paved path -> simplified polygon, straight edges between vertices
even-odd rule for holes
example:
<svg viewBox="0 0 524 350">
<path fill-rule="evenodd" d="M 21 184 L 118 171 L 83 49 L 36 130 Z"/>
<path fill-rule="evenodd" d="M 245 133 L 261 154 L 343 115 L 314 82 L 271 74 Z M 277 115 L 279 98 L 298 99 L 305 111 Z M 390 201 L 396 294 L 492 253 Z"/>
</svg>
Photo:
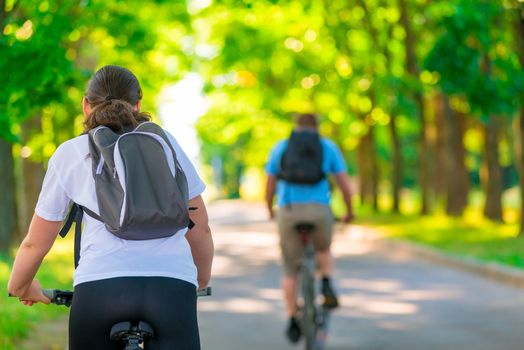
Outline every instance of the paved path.
<svg viewBox="0 0 524 350">
<path fill-rule="evenodd" d="M 438 349 L 515 350 L 524 348 L 524 292 L 479 277 L 404 256 L 393 251 L 383 251 L 375 244 L 372 232 L 359 226 L 346 229 L 340 227 L 335 235 L 334 252 L 337 258 L 336 278 L 343 307 L 334 313 L 328 350 L 376 350 L 380 349 L 425 350 Z M 258 206 L 235 202 L 230 202 L 210 207 L 210 214 L 216 247 L 213 284 L 214 296 L 199 301 L 199 314 L 203 349 L 225 350 L 236 349 L 262 350 L 297 349 L 301 347 L 288 345 L 283 337 L 285 320 L 279 287 L 280 269 L 278 263 L 277 237 L 274 224 L 265 221 L 265 212 Z"/>
<path fill-rule="evenodd" d="M 472 275 L 418 260 L 393 251 L 386 251 L 378 245 L 372 232 L 361 227 L 354 226 L 348 229 L 338 228 L 334 238 L 334 252 L 337 258 L 336 285 L 341 297 L 342 307 L 334 313 L 328 350 L 510 350 L 524 349 L 524 292 Z M 280 350 L 301 349 L 287 344 L 283 336 L 283 329 L 286 323 L 279 287 L 280 275 L 278 241 L 274 224 L 265 220 L 265 212 L 260 206 L 237 202 L 222 202 L 210 206 L 210 214 L 216 249 L 213 280 L 214 296 L 199 300 L 199 318 L 203 350 Z M 32 350 L 63 349 L 66 326 L 63 322 L 43 329 L 46 336 L 38 335 L 25 347 Z M 44 339 L 53 339 L 54 346 L 43 344 Z"/>
</svg>

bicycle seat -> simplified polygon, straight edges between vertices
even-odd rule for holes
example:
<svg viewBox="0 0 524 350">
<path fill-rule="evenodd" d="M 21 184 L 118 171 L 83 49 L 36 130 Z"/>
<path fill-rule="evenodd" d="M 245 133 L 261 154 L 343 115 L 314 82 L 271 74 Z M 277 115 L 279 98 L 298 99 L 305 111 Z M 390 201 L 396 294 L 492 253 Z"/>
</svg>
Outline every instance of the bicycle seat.
<svg viewBox="0 0 524 350">
<path fill-rule="evenodd" d="M 152 326 L 146 322 L 140 321 L 136 324 L 126 321 L 124 322 L 120 322 L 116 324 L 111 328 L 110 335 L 110 340 L 121 341 L 126 337 L 132 335 L 139 335 L 142 339 L 154 337 L 154 331 Z"/>
<path fill-rule="evenodd" d="M 305 222 L 300 222 L 295 225 L 295 230 L 300 233 L 310 233 L 314 228 L 315 227 L 314 224 Z"/>
</svg>

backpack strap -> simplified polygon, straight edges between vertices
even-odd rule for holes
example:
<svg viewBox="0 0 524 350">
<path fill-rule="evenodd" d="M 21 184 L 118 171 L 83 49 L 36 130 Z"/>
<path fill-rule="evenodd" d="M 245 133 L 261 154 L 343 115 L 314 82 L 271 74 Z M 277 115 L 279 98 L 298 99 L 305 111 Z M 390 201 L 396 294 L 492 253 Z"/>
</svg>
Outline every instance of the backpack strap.
<svg viewBox="0 0 524 350">
<path fill-rule="evenodd" d="M 75 222 L 76 222 L 75 218 L 79 207 L 76 203 L 73 203 L 72 207 L 71 207 L 68 215 L 66 221 L 60 231 L 59 234 L 62 238 L 66 238 L 65 237 L 69 231 L 74 221 Z"/>
<path fill-rule="evenodd" d="M 84 212 L 97 220 L 102 221 L 98 215 L 92 211 L 76 203 L 73 203 L 65 223 L 58 234 L 64 239 L 74 222 L 75 226 L 74 249 L 74 265 L 76 270 L 78 265 L 80 257 L 80 251 L 81 237 L 82 223 Z"/>
<path fill-rule="evenodd" d="M 79 206 L 81 210 L 87 214 L 91 217 L 101 222 L 104 222 L 100 216 L 94 212 L 85 207 L 81 206 Z"/>
<path fill-rule="evenodd" d="M 69 213 L 66 222 L 58 234 L 63 238 L 67 235 L 73 223 L 75 223 L 74 251 L 74 262 L 75 270 L 78 266 L 80 256 L 80 252 L 81 234 L 83 214 L 83 208 L 79 205 L 74 202 Z"/>
</svg>

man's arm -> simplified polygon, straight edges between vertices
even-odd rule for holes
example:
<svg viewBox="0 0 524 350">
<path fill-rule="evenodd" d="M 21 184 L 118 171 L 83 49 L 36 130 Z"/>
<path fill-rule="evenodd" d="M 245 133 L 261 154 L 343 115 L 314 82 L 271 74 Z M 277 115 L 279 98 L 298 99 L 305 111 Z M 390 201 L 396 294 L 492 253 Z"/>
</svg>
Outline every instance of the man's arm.
<svg viewBox="0 0 524 350">
<path fill-rule="evenodd" d="M 266 188 L 266 193 L 265 197 L 266 201 L 266 205 L 269 213 L 270 218 L 273 219 L 274 217 L 273 203 L 273 199 L 275 194 L 277 180 L 276 176 L 269 174 L 267 175 Z"/>
<path fill-rule="evenodd" d="M 349 178 L 346 172 L 341 172 L 334 175 L 335 180 L 340 190 L 341 190 L 346 207 L 346 213 L 343 219 L 344 222 L 349 223 L 354 219 L 354 215 L 351 198 L 352 197 L 351 192 Z"/>
<path fill-rule="evenodd" d="M 199 288 L 203 288 L 208 285 L 211 275 L 211 270 L 214 251 L 214 246 L 210 228 L 208 222 L 208 214 L 202 197 L 199 195 L 189 201 L 189 208 L 197 208 L 189 211 L 190 217 L 194 224 L 194 227 L 185 235 L 190 245 L 193 257 L 198 273 L 197 279 L 198 279 Z"/>
</svg>

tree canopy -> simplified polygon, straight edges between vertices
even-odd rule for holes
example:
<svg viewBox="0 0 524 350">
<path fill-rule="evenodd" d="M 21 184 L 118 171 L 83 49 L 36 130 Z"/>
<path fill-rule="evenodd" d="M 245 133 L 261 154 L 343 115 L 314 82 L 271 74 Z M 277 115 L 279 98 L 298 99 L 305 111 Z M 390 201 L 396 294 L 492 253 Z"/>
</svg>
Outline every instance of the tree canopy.
<svg viewBox="0 0 524 350">
<path fill-rule="evenodd" d="M 0 0 L 0 97 L 0 157 L 7 194 L 0 207 L 17 208 L 15 188 L 24 188 L 31 177 L 24 172 L 24 162 L 34 162 L 41 168 L 59 144 L 83 131 L 80 103 L 87 80 L 96 69 L 105 64 L 122 64 L 137 74 L 144 89 L 143 109 L 155 112 L 157 95 L 165 86 L 176 83 L 189 72 L 200 74 L 205 83 L 204 91 L 210 107 L 197 124 L 204 162 L 218 164 L 225 196 L 238 196 L 243 177 L 251 169 L 261 169 L 273 144 L 290 133 L 293 112 L 314 112 L 322 115 L 321 132 L 339 145 L 352 173 L 359 179 L 359 198 L 379 211 L 382 192 L 393 196 L 392 208 L 398 212 L 401 190 L 408 188 L 420 192 L 422 213 L 430 212 L 432 203 L 448 201 L 447 213 L 459 216 L 467 205 L 469 188 L 479 188 L 491 195 L 489 202 L 501 202 L 502 190 L 516 185 L 522 147 L 517 125 L 523 116 L 524 2 L 516 0 L 493 1 L 483 0 L 349 0 L 289 0 L 139 1 L 65 0 L 61 1 Z M 500 208 L 492 207 L 485 214 L 501 220 Z M 6 233 L 1 233 L 0 241 L 6 241 Z M 11 232 L 14 226 L 10 223 L 6 232 Z"/>
</svg>

